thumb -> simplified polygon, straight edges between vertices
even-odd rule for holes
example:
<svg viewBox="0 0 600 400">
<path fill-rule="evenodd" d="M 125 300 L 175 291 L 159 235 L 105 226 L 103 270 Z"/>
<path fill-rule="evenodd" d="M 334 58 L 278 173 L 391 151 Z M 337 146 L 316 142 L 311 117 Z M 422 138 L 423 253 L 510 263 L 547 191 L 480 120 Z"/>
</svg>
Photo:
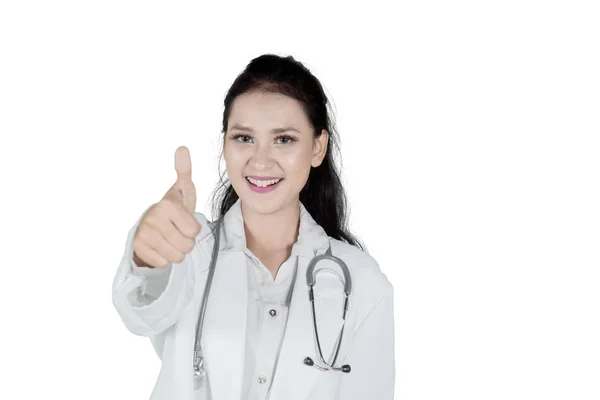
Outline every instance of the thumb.
<svg viewBox="0 0 600 400">
<path fill-rule="evenodd" d="M 195 211 L 196 205 L 196 191 L 192 179 L 192 168 L 189 150 L 184 145 L 177 148 L 175 155 L 175 167 L 177 174 L 177 180 L 175 185 L 180 192 L 181 193 L 184 206 L 192 215 Z"/>
</svg>

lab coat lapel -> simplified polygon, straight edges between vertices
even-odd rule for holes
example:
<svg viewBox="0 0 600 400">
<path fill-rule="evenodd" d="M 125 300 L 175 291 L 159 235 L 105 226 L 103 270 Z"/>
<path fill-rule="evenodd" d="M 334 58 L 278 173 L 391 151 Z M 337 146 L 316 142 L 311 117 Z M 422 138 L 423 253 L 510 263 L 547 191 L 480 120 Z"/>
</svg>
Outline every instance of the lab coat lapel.
<svg viewBox="0 0 600 400">
<path fill-rule="evenodd" d="M 213 398 L 218 399 L 240 399 L 243 381 L 246 329 L 247 305 L 247 271 L 245 254 L 237 252 L 221 252 L 219 255 L 212 286 L 210 290 L 203 331 L 202 346 L 205 358 L 206 367 Z"/>
<path fill-rule="evenodd" d="M 329 374 L 337 374 L 341 372 L 321 371 L 312 366 L 307 366 L 303 361 L 307 356 L 312 358 L 318 365 L 322 365 L 319 359 L 314 334 L 313 323 L 306 279 L 306 270 L 312 257 L 300 256 L 297 274 L 289 310 L 288 320 L 285 332 L 280 355 L 269 399 L 303 400 L 308 396 L 317 378 Z M 340 294 L 341 286 L 330 279 L 321 279 L 319 274 L 315 288 L 315 294 L 317 325 L 324 358 L 328 361 L 340 330 L 342 321 L 341 315 L 342 305 Z M 335 366 L 339 366 L 343 353 L 338 358 Z M 319 267 L 329 262 L 324 260 L 319 263 Z M 325 253 L 325 249 L 319 249 L 317 254 Z"/>
</svg>

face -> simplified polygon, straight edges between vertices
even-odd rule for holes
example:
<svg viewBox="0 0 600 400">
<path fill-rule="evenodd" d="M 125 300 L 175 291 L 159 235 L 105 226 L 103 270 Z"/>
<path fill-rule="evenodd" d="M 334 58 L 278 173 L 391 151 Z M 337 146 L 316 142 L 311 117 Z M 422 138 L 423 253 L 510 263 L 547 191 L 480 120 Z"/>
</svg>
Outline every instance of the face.
<svg viewBox="0 0 600 400">
<path fill-rule="evenodd" d="M 325 129 L 318 139 L 314 137 L 312 127 L 303 110 L 300 102 L 285 95 L 261 92 L 253 92 L 238 96 L 233 102 L 228 122 L 228 130 L 224 138 L 224 156 L 228 177 L 244 206 L 261 213 L 272 213 L 288 206 L 297 205 L 299 194 L 308 179 L 311 167 L 316 167 L 320 165 L 326 153 L 328 135 Z M 260 179 L 252 184 L 246 177 Z M 264 187 L 267 184 L 272 184 L 274 179 L 281 179 L 276 184 Z"/>
</svg>

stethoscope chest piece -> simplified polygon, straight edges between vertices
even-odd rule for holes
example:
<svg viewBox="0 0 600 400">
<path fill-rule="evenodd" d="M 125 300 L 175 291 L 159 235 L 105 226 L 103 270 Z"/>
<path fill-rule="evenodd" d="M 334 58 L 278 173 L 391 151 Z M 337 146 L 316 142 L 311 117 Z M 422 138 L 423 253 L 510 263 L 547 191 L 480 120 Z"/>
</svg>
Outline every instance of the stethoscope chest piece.
<svg viewBox="0 0 600 400">
<path fill-rule="evenodd" d="M 194 362 L 193 369 L 193 382 L 195 390 L 201 389 L 206 383 L 207 379 L 206 378 L 206 372 L 204 368 L 204 358 L 198 355 L 197 351 L 195 355 L 196 358 Z"/>
</svg>

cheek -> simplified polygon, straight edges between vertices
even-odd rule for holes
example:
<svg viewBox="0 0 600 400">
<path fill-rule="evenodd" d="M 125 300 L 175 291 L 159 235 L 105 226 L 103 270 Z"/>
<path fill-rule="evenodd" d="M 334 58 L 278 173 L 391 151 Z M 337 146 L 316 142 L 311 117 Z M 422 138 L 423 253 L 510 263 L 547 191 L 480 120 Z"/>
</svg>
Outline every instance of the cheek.
<svg viewBox="0 0 600 400">
<path fill-rule="evenodd" d="M 279 163 L 286 172 L 287 175 L 292 176 L 303 179 L 310 172 L 311 162 L 311 154 L 307 151 L 300 152 L 291 152 L 287 154 L 282 154 L 279 158 Z"/>
<path fill-rule="evenodd" d="M 229 151 L 225 151 L 223 156 L 226 166 L 230 178 L 235 178 L 238 172 L 242 170 L 247 161 L 245 156 L 241 152 Z"/>
</svg>

